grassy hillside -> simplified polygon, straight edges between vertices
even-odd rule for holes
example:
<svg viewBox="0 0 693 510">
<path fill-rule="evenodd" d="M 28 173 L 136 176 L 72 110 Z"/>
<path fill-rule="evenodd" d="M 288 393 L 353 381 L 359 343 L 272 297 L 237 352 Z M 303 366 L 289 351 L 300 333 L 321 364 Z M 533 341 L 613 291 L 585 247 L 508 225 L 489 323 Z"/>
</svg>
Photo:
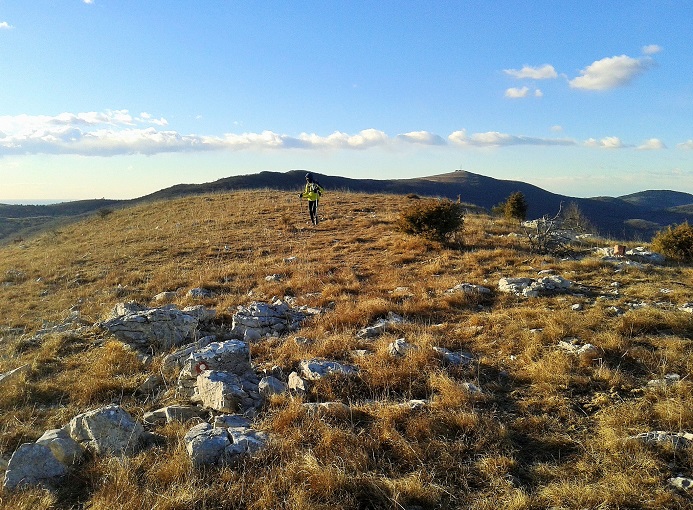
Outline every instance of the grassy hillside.
<svg viewBox="0 0 693 510">
<path fill-rule="evenodd" d="M 251 347 L 257 369 L 278 366 L 287 375 L 304 359 L 321 357 L 359 366 L 359 378 L 322 380 L 305 397 L 275 396 L 253 425 L 272 437 L 267 449 L 236 467 L 195 469 L 187 456 L 181 438 L 195 422 L 169 424 L 155 429 L 166 441 L 129 458 L 89 457 L 58 491 L 35 489 L 0 495 L 4 508 L 185 509 L 471 508 L 476 509 L 691 508 L 693 497 L 670 488 L 666 480 L 679 474 L 693 477 L 693 448 L 642 444 L 627 437 L 650 431 L 692 432 L 693 316 L 677 308 L 693 300 L 691 267 L 618 266 L 591 255 L 568 260 L 532 254 L 514 232 L 518 226 L 482 215 L 468 215 L 464 227 L 465 247 L 446 247 L 396 232 L 394 225 L 406 197 L 331 191 L 321 202 L 322 223 L 315 228 L 307 224 L 307 212 L 294 193 L 243 191 L 144 204 L 89 218 L 48 234 L 0 248 L 0 374 L 27 363 L 31 370 L 0 393 L 0 456 L 7 459 L 22 442 L 35 441 L 45 430 L 60 427 L 76 414 L 116 401 L 138 419 L 149 410 L 176 403 L 175 380 L 167 380 L 168 389 L 154 396 L 136 394 L 136 388 L 161 367 L 162 352 L 145 365 L 132 350 L 90 325 L 104 318 L 117 302 L 132 300 L 154 307 L 152 297 L 163 291 L 178 291 L 177 305 L 199 304 L 184 294 L 189 288 L 206 287 L 216 294 L 201 303 L 216 309 L 218 326 L 227 327 L 237 306 L 284 296 L 327 310 L 292 336 L 261 341 Z M 540 270 L 550 270 L 585 287 L 582 296 L 523 298 L 497 291 L 500 277 L 536 277 Z M 407 322 L 373 340 L 358 339 L 357 331 L 391 312 L 404 316 Z M 340 401 L 352 407 L 350 416 L 312 416 L 300 404 L 305 401 Z M 433 354 L 432 345 L 471 353 L 476 361 L 468 367 L 448 367 Z M 62 322 L 77 310 L 86 326 L 82 331 L 34 336 L 38 329 Z M 559 341 L 573 338 L 597 347 L 598 357 L 576 357 L 558 348 Z M 400 337 L 419 348 L 400 359 L 389 356 L 387 345 Z M 461 282 L 491 288 L 490 296 L 447 292 Z M 679 373 L 679 384 L 648 390 L 648 381 Z M 427 400 L 418 410 L 400 405 L 412 399 Z M 294 336 L 306 337 L 312 342 L 296 343 Z M 470 382 L 483 392 L 469 392 Z"/>
</svg>

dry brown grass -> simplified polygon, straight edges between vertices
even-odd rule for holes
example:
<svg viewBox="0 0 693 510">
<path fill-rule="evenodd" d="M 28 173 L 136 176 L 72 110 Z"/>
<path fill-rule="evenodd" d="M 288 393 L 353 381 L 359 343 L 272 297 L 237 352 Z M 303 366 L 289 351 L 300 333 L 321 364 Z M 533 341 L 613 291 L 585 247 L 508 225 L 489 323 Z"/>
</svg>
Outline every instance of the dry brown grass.
<svg viewBox="0 0 693 510">
<path fill-rule="evenodd" d="M 463 248 L 453 249 L 396 232 L 395 223 L 405 197 L 330 192 L 323 201 L 321 225 L 312 227 L 294 195 L 262 191 L 196 197 L 138 206 L 64 227 L 0 250 L 0 373 L 28 364 L 31 369 L 0 393 L 0 454 L 7 458 L 21 442 L 34 441 L 47 429 L 62 426 L 74 415 L 100 405 L 118 401 L 135 416 L 176 401 L 172 390 L 157 396 L 135 394 L 136 387 L 160 365 L 160 355 L 147 367 L 134 353 L 95 328 L 33 337 L 40 328 L 63 322 L 74 309 L 90 324 L 102 319 L 118 301 L 135 300 L 147 305 L 161 291 L 178 291 L 174 304 L 196 304 L 184 294 L 198 285 L 215 291 L 215 297 L 202 303 L 216 309 L 219 323 L 229 323 L 236 306 L 283 296 L 328 310 L 296 333 L 313 341 L 299 346 L 293 336 L 265 341 L 252 346 L 253 361 L 260 367 L 293 371 L 302 359 L 323 357 L 359 366 L 359 378 L 320 381 L 304 398 L 274 397 L 255 425 L 273 438 L 264 452 L 236 467 L 197 469 L 188 460 L 181 439 L 191 424 L 173 424 L 156 430 L 167 442 L 128 459 L 88 458 L 58 492 L 35 490 L 0 494 L 3 508 L 177 509 L 468 508 L 484 509 L 595 508 L 690 508 L 693 499 L 667 488 L 666 479 L 680 473 L 693 475 L 693 452 L 627 442 L 627 436 L 653 430 L 692 431 L 693 317 L 675 308 L 693 299 L 689 266 L 620 269 L 593 256 L 569 261 L 531 254 L 517 237 L 507 236 L 517 225 L 474 213 L 465 218 Z M 546 268 L 586 286 L 585 296 L 524 299 L 495 292 L 500 277 L 533 276 Z M 374 340 L 357 339 L 356 332 L 390 312 L 401 314 L 408 321 Z M 350 416 L 309 416 L 301 402 L 335 400 L 351 405 Z M 459 368 L 447 366 L 433 354 L 433 345 L 474 353 L 475 363 Z M 579 359 L 560 350 L 556 344 L 567 337 L 598 346 L 599 358 Z M 490 298 L 445 292 L 463 281 L 494 289 Z M 656 390 L 644 389 L 648 381 L 673 371 L 684 379 L 678 385 Z M 388 355 L 388 343 L 402 337 L 417 348 L 400 359 Z M 401 405 L 411 399 L 427 399 L 428 405 L 420 409 Z M 630 310 L 631 304 L 643 301 L 657 306 Z M 481 388 L 482 394 L 471 394 L 465 382 Z M 282 276 L 279 282 L 264 280 L 271 273 Z M 570 309 L 574 303 L 584 304 L 582 312 Z"/>
</svg>

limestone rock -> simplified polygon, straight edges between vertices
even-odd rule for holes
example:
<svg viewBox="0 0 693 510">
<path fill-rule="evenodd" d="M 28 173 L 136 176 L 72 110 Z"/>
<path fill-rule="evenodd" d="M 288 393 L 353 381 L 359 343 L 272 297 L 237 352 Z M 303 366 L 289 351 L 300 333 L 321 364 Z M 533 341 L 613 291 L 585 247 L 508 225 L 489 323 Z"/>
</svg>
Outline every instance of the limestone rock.
<svg viewBox="0 0 693 510">
<path fill-rule="evenodd" d="M 683 305 L 682 304 L 679 308 L 680 311 L 683 311 L 689 313 L 693 313 L 693 304 L 692 302 L 688 302 Z"/>
<path fill-rule="evenodd" d="M 258 386 L 259 392 L 264 398 L 268 398 L 272 395 L 285 393 L 287 389 L 287 385 L 285 383 L 273 376 L 268 376 L 261 379 Z"/>
<path fill-rule="evenodd" d="M 289 390 L 301 395 L 307 393 L 307 385 L 306 381 L 302 378 L 295 372 L 291 372 L 288 378 L 288 386 Z"/>
<path fill-rule="evenodd" d="M 474 360 L 474 356 L 472 354 L 462 351 L 454 352 L 444 348 L 435 346 L 434 345 L 433 349 L 440 358 L 445 362 L 451 365 L 457 365 L 455 366 L 463 365 L 467 366 L 471 364 Z"/>
<path fill-rule="evenodd" d="M 223 428 L 213 428 L 211 424 L 207 423 L 201 423 L 190 429 L 184 436 L 184 441 L 186 445 L 186 449 L 194 465 L 217 464 L 222 460 L 225 450 L 231 443 L 227 430 Z"/>
<path fill-rule="evenodd" d="M 158 350 L 166 350 L 184 343 L 186 339 L 191 339 L 200 323 L 198 317 L 177 309 L 173 304 L 165 307 L 148 309 L 139 307 L 118 308 L 122 305 L 117 305 L 115 313 L 127 312 L 99 324 L 100 327 L 108 331 L 120 340 L 137 348 L 147 348 L 152 347 Z"/>
<path fill-rule="evenodd" d="M 693 479 L 686 477 L 681 476 L 677 476 L 669 479 L 668 480 L 669 485 L 677 489 L 689 492 L 693 489 Z"/>
<path fill-rule="evenodd" d="M 447 290 L 446 293 L 454 293 L 461 292 L 465 294 L 474 295 L 491 295 L 491 290 L 485 287 L 468 283 L 461 283 Z"/>
<path fill-rule="evenodd" d="M 194 396 L 193 401 L 201 403 L 204 407 L 223 412 L 234 412 L 254 407 L 255 402 L 244 389 L 241 379 L 235 374 L 229 372 L 213 370 L 204 370 L 197 378 L 196 392 Z"/>
<path fill-rule="evenodd" d="M 558 346 L 562 349 L 569 353 L 584 359 L 588 360 L 596 359 L 600 357 L 599 349 L 595 346 L 591 344 L 581 344 L 578 338 L 567 338 L 558 342 Z"/>
<path fill-rule="evenodd" d="M 535 297 L 565 293 L 578 288 L 575 283 L 558 275 L 548 275 L 537 279 L 525 278 L 500 278 L 498 285 L 499 291 L 526 297 Z"/>
<path fill-rule="evenodd" d="M 173 300 L 177 297 L 177 293 L 174 291 L 166 291 L 160 293 L 155 296 L 154 295 L 153 301 L 158 303 L 165 302 L 169 302 Z"/>
<path fill-rule="evenodd" d="M 52 429 L 47 431 L 35 442 L 49 448 L 57 460 L 66 465 L 72 465 L 78 462 L 81 458 L 84 452 L 84 447 L 72 438 L 65 429 Z"/>
<path fill-rule="evenodd" d="M 348 365 L 343 365 L 334 361 L 312 359 L 314 360 L 304 360 L 299 363 L 299 369 L 303 378 L 312 381 L 319 380 L 325 377 L 335 374 L 344 375 L 348 376 L 357 374 L 357 369 Z"/>
<path fill-rule="evenodd" d="M 205 336 L 197 341 L 189 344 L 164 357 L 162 361 L 162 369 L 164 372 L 168 372 L 176 368 L 182 367 L 185 361 L 192 353 L 205 347 L 216 340 L 216 336 Z"/>
<path fill-rule="evenodd" d="M 197 287 L 199 288 L 194 288 L 189 290 L 186 295 L 190 298 L 197 299 L 210 299 L 214 297 L 214 295 L 212 291 L 208 289 Z"/>
<path fill-rule="evenodd" d="M 62 477 L 68 473 L 68 467 L 57 459 L 49 447 L 42 444 L 32 443 L 24 443 L 13 454 L 8 464 L 3 487 L 9 490 L 25 487 L 34 486 L 53 487 Z"/>
<path fill-rule="evenodd" d="M 191 406 L 171 405 L 144 414 L 143 419 L 146 424 L 157 425 L 161 425 L 175 421 L 185 422 L 191 419 L 198 418 L 205 414 L 203 410 L 195 406 Z"/>
<path fill-rule="evenodd" d="M 360 330 L 356 333 L 358 338 L 372 338 L 380 335 L 389 329 L 405 322 L 402 317 L 390 311 L 386 319 L 380 319 L 374 324 Z"/>
<path fill-rule="evenodd" d="M 238 307 L 237 312 L 233 315 L 232 332 L 237 338 L 248 338 L 248 341 L 256 341 L 267 336 L 278 336 L 299 329 L 302 323 L 311 313 L 292 309 L 285 301 L 277 300 L 271 304 L 258 302 L 254 302 L 247 307 Z"/>
<path fill-rule="evenodd" d="M 665 257 L 658 253 L 652 252 L 647 250 L 643 247 L 636 247 L 635 249 L 629 250 L 625 253 L 628 258 L 633 259 L 639 262 L 648 263 L 658 265 L 662 265 L 665 261 Z"/>
<path fill-rule="evenodd" d="M 678 433 L 662 431 L 652 431 L 650 432 L 643 433 L 631 436 L 628 439 L 641 441 L 647 443 L 671 443 L 676 448 L 684 448 L 690 445 L 693 441 L 693 434 L 691 433 L 680 432 Z"/>
<path fill-rule="evenodd" d="M 31 366 L 27 364 L 14 369 L 4 373 L 0 375 L 0 386 L 9 383 L 17 378 L 22 374 L 30 372 Z"/>
<path fill-rule="evenodd" d="M 194 465 L 198 466 L 210 464 L 232 464 L 238 461 L 242 456 L 254 454 L 264 447 L 267 441 L 267 435 L 244 426 L 236 427 L 214 427 L 208 423 L 201 423 L 188 431 L 184 438 L 186 449 Z"/>
<path fill-rule="evenodd" d="M 666 374 L 662 379 L 650 380 L 647 385 L 648 388 L 655 389 L 660 389 L 668 387 L 674 384 L 679 382 L 681 378 L 679 374 L 675 374 Z"/>
<path fill-rule="evenodd" d="M 112 405 L 75 416 L 65 427 L 70 436 L 80 444 L 92 450 L 97 454 L 112 454 L 116 455 L 131 454 L 137 450 L 144 431 L 142 425 L 136 422 L 127 411 L 116 405 Z"/>
<path fill-rule="evenodd" d="M 406 356 L 410 352 L 417 349 L 416 346 L 409 343 L 403 338 L 399 338 L 393 342 L 388 345 L 388 352 L 390 356 L 395 357 L 401 357 Z"/>
</svg>

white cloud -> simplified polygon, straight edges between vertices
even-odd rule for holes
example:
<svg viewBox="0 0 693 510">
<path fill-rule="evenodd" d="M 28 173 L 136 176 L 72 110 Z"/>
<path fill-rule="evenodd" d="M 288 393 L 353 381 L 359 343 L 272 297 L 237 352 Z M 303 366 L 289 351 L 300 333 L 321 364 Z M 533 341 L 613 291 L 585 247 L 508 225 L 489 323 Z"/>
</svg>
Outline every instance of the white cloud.
<svg viewBox="0 0 693 510">
<path fill-rule="evenodd" d="M 677 143 L 677 148 L 691 150 L 693 150 L 693 139 L 690 139 L 686 141 L 678 144 Z"/>
<path fill-rule="evenodd" d="M 529 88 L 525 86 L 521 88 L 508 88 L 505 92 L 505 97 L 508 98 L 515 99 L 527 97 L 529 92 Z"/>
<path fill-rule="evenodd" d="M 146 112 L 142 112 L 137 120 L 138 121 L 155 125 L 162 126 L 168 126 L 168 121 L 164 118 L 156 119 L 150 114 Z"/>
<path fill-rule="evenodd" d="M 398 135 L 398 139 L 411 143 L 417 144 L 428 145 L 445 145 L 446 141 L 438 135 L 431 133 L 427 131 L 417 131 Z"/>
<path fill-rule="evenodd" d="M 561 132 L 563 131 L 563 127 L 559 125 L 555 125 L 550 128 L 552 132 Z"/>
<path fill-rule="evenodd" d="M 643 54 L 648 55 L 652 55 L 660 52 L 664 50 L 661 46 L 654 44 L 651 45 L 643 46 L 642 50 Z"/>
<path fill-rule="evenodd" d="M 665 149 L 666 145 L 660 140 L 656 138 L 652 138 L 645 141 L 645 142 L 636 148 L 639 150 L 656 150 Z"/>
<path fill-rule="evenodd" d="M 560 146 L 576 145 L 576 141 L 569 139 L 559 139 L 530 137 L 519 135 L 514 135 L 497 132 L 493 132 L 475 133 L 467 136 L 466 130 L 460 130 L 452 133 L 448 138 L 451 143 L 462 146 L 493 147 L 521 145 Z"/>
<path fill-rule="evenodd" d="M 614 149 L 625 148 L 626 146 L 619 137 L 612 136 L 610 137 L 605 137 L 600 140 L 598 140 L 591 138 L 585 141 L 584 145 L 588 147 L 592 147 L 610 149 Z"/>
<path fill-rule="evenodd" d="M 14 27 L 8 23 L 4 21 L 0 22 L 0 30 L 6 30 L 13 29 Z"/>
<path fill-rule="evenodd" d="M 504 70 L 505 73 L 516 78 L 521 79 L 527 78 L 532 79 L 551 79 L 559 77 L 553 66 L 546 64 L 540 67 L 536 67 L 524 66 L 521 70 L 509 69 Z"/>
<path fill-rule="evenodd" d="M 654 66 L 654 61 L 648 57 L 637 59 L 632 58 L 625 55 L 621 55 L 602 59 L 594 62 L 586 68 L 580 71 L 581 75 L 569 81 L 570 88 L 590 90 L 608 90 L 629 84 L 635 78 Z"/>
<path fill-rule="evenodd" d="M 534 94 L 534 96 L 538 98 L 543 97 L 543 92 L 539 89 L 535 89 Z"/>
<path fill-rule="evenodd" d="M 84 0 L 82 1 L 86 4 L 93 4 L 94 2 L 94 0 Z"/>
</svg>

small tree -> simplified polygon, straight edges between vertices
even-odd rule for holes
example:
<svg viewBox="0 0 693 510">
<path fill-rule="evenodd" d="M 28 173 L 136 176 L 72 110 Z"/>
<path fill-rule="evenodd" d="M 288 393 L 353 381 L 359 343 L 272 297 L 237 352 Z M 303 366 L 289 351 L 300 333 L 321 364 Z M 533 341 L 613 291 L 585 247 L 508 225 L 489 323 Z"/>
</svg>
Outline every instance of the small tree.
<svg viewBox="0 0 693 510">
<path fill-rule="evenodd" d="M 523 193 L 519 192 L 512 193 L 505 203 L 504 210 L 504 216 L 509 219 L 515 219 L 521 221 L 526 220 L 528 205 Z"/>
<path fill-rule="evenodd" d="M 560 216 L 562 224 L 562 229 L 571 230 L 578 233 L 591 233 L 595 231 L 595 229 L 587 217 L 581 211 L 577 203 L 573 201 L 569 203 L 567 207 L 561 211 Z"/>
<path fill-rule="evenodd" d="M 672 259 L 683 262 L 689 262 L 693 261 L 693 227 L 689 226 L 687 222 L 674 227 L 670 226 L 665 230 L 658 232 L 652 240 L 652 249 Z"/>
<path fill-rule="evenodd" d="M 444 242 L 450 241 L 456 232 L 462 227 L 464 214 L 461 204 L 446 200 L 415 200 L 401 212 L 396 224 L 400 230 L 408 234 L 421 236 L 435 241 Z"/>
</svg>

